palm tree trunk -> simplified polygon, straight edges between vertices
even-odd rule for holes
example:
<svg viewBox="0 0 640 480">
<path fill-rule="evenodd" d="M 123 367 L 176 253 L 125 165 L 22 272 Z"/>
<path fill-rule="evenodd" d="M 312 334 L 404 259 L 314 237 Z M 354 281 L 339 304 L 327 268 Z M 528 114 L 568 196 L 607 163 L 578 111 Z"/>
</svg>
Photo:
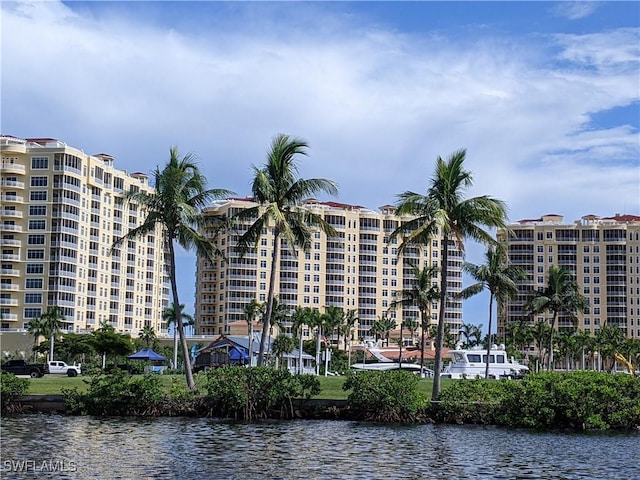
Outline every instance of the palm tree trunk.
<svg viewBox="0 0 640 480">
<path fill-rule="evenodd" d="M 187 386 L 189 390 L 194 390 L 195 386 L 187 342 L 185 336 L 181 316 L 181 311 L 178 293 L 175 260 L 175 253 L 173 241 L 167 233 L 167 239 L 169 254 L 170 279 L 174 306 L 175 324 L 178 330 L 181 345 L 184 359 L 184 364 Z"/>
<path fill-rule="evenodd" d="M 489 366 L 490 362 L 491 342 L 492 318 L 492 313 L 493 297 L 494 297 L 493 293 L 490 293 L 489 310 L 488 336 L 487 347 L 487 354 L 485 370 L 485 379 L 489 379 Z"/>
<path fill-rule="evenodd" d="M 275 288 L 276 274 L 280 248 L 279 243 L 279 230 L 276 226 L 274 229 L 274 242 L 271 267 L 269 288 L 268 292 L 267 305 L 264 319 L 258 358 L 257 365 L 262 367 L 264 364 L 265 348 L 267 341 L 273 307 L 273 301 Z"/>
<path fill-rule="evenodd" d="M 425 313 L 422 309 L 421 312 L 421 355 L 420 368 L 421 378 L 424 377 L 424 369 L 425 349 L 425 335 L 426 331 L 425 318 Z"/>
<path fill-rule="evenodd" d="M 447 299 L 447 294 L 448 252 L 449 247 L 448 242 L 449 234 L 443 234 L 444 246 L 442 250 L 441 287 L 440 294 L 441 298 L 435 349 L 434 376 L 434 380 L 432 394 L 432 400 L 435 401 L 439 397 L 441 389 L 441 379 L 442 357 L 443 342 L 445 322 L 445 315 Z"/>
<path fill-rule="evenodd" d="M 553 357 L 554 335 L 554 328 L 556 321 L 557 313 L 555 310 L 553 313 L 551 325 L 550 338 L 550 344 L 548 361 L 549 361 L 548 367 L 548 371 L 552 371 L 553 369 Z"/>
<path fill-rule="evenodd" d="M 53 361 L 54 359 L 54 341 L 55 333 L 52 333 L 50 339 L 50 344 L 49 361 Z"/>
</svg>

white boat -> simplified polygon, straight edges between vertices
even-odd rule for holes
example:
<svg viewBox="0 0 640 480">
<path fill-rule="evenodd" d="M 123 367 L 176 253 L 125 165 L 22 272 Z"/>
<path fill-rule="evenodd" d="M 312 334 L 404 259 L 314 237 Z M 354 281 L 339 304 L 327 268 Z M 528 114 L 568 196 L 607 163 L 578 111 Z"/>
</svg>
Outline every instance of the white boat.
<svg viewBox="0 0 640 480">
<path fill-rule="evenodd" d="M 470 378 L 485 378 L 487 350 L 483 348 L 469 349 L 462 349 L 458 347 L 454 350 L 450 350 L 451 362 L 443 372 L 442 377 L 455 379 Z M 519 363 L 513 358 L 509 358 L 505 349 L 504 345 L 497 346 L 493 345 L 490 351 L 489 374 L 489 378 L 499 379 L 500 378 L 520 378 L 529 371 L 528 367 Z"/>
<path fill-rule="evenodd" d="M 351 365 L 351 368 L 356 371 L 362 371 L 366 370 L 381 371 L 406 370 L 420 375 L 421 368 L 420 365 L 412 363 L 404 363 L 400 364 L 396 362 L 374 362 L 372 363 L 356 363 Z M 424 368 L 424 377 L 433 377 L 433 371 L 427 368 Z"/>
</svg>

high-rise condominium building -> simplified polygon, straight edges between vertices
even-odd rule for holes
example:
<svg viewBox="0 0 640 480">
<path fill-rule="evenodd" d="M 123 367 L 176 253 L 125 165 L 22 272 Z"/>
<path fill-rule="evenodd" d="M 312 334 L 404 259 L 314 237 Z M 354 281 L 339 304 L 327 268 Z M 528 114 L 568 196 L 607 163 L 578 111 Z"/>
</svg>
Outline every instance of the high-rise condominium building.
<svg viewBox="0 0 640 480">
<path fill-rule="evenodd" d="M 537 315 L 533 318 L 528 317 L 523 308 L 533 291 L 545 288 L 547 283 L 549 266 L 555 265 L 565 268 L 573 274 L 582 293 L 591 305 L 586 313 L 578 315 L 578 328 L 592 334 L 606 324 L 619 326 L 629 338 L 640 338 L 640 217 L 632 215 L 616 215 L 612 217 L 602 218 L 592 215 L 585 216 L 571 224 L 564 224 L 562 215 L 546 215 L 538 219 L 519 221 L 509 226 L 511 232 L 500 231 L 497 239 L 507 241 L 510 261 L 528 274 L 526 280 L 520 282 L 517 298 L 508 301 L 498 316 L 498 335 L 503 335 L 508 324 L 519 322 L 530 323 L 551 319 L 550 313 Z M 572 320 L 567 315 L 559 315 L 557 326 L 561 329 L 574 327 Z"/>
<path fill-rule="evenodd" d="M 161 229 L 143 238 L 127 241 L 118 247 L 112 248 L 114 241 L 142 223 L 144 216 L 138 207 L 125 201 L 124 193 L 131 190 L 153 191 L 146 175 L 128 173 L 114 168 L 114 158 L 106 154 L 90 155 L 54 139 L 22 139 L 4 135 L 0 139 L 1 156 L 0 239 L 1 250 L 0 307 L 2 329 L 22 329 L 33 318 L 45 313 L 49 307 L 58 306 L 65 317 L 63 331 L 81 332 L 99 328 L 104 321 L 119 331 L 137 335 L 144 325 L 150 325 L 157 331 L 164 329 L 162 313 L 168 302 L 168 289 L 165 276 L 164 257 Z"/>
<path fill-rule="evenodd" d="M 344 311 L 356 310 L 359 321 L 357 339 L 370 338 L 372 325 L 385 314 L 395 319 L 399 329 L 400 322 L 409 318 L 420 320 L 417 307 L 408 306 L 390 309 L 400 290 L 411 288 L 415 281 L 411 265 L 422 267 L 429 265 L 439 266 L 442 242 L 440 238 L 434 238 L 429 246 L 406 248 L 402 254 L 398 254 L 399 238 L 389 238 L 402 220 L 391 206 L 381 207 L 379 213 L 362 207 L 337 203 L 308 200 L 305 207 L 322 216 L 336 231 L 336 236 L 329 237 L 319 229 L 314 229 L 309 252 L 299 251 L 297 255 L 282 241 L 282 251 L 277 267 L 275 292 L 280 303 L 292 307 L 310 307 L 324 313 L 326 306 L 340 306 Z M 266 229 L 256 248 L 242 255 L 236 248 L 238 240 L 250 223 L 235 230 L 226 231 L 217 237 L 217 246 L 225 253 L 226 259 L 219 258 L 213 263 L 198 257 L 197 268 L 195 321 L 197 334 L 219 334 L 228 332 L 230 323 L 246 320 L 243 309 L 252 299 L 266 303 L 272 253 L 274 246 L 272 229 Z M 230 218 L 239 211 L 256 205 L 250 198 L 240 199 L 221 200 L 203 211 L 208 217 Z M 462 289 L 462 254 L 453 246 L 449 261 L 449 287 L 454 294 Z M 457 333 L 462 323 L 462 303 L 454 300 L 448 305 L 446 322 L 450 324 L 452 333 Z M 432 323 L 437 323 L 439 308 L 438 302 L 434 302 L 430 313 Z M 433 282 L 439 285 L 439 277 L 434 277 Z"/>
</svg>

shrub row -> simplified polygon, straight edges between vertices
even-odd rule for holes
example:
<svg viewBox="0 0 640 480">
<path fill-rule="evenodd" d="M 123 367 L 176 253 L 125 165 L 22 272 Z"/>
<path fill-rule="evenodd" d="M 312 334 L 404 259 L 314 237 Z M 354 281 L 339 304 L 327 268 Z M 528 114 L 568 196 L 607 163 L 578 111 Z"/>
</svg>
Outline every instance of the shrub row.
<svg viewBox="0 0 640 480">
<path fill-rule="evenodd" d="M 453 383 L 441 394 L 439 403 L 433 405 L 429 413 L 436 421 L 446 423 L 475 423 L 514 427 L 585 430 L 598 429 L 632 429 L 640 427 L 640 378 L 627 375 L 613 375 L 608 373 L 582 371 L 570 373 L 546 373 L 531 374 L 519 381 L 468 380 Z"/>
</svg>

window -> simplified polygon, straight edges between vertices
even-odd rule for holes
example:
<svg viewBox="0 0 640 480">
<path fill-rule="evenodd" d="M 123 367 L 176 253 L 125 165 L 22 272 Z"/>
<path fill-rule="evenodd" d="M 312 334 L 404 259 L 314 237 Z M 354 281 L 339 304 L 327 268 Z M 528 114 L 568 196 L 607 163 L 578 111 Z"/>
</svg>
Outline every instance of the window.
<svg viewBox="0 0 640 480">
<path fill-rule="evenodd" d="M 29 262 L 26 266 L 26 273 L 29 274 L 42 274 L 44 270 L 44 264 L 40 263 L 33 263 L 29 264 Z"/>
<path fill-rule="evenodd" d="M 28 250 L 27 251 L 27 258 L 30 259 L 44 259 L 44 250 L 42 249 L 30 249 Z"/>
<path fill-rule="evenodd" d="M 44 176 L 32 176 L 31 179 L 31 184 L 30 182 L 31 187 L 46 187 L 48 183 L 48 177 Z"/>
<path fill-rule="evenodd" d="M 27 278 L 25 284 L 25 288 L 30 289 L 42 289 L 43 284 L 43 280 L 40 278 L 35 279 Z"/>
<path fill-rule="evenodd" d="M 34 169 L 48 169 L 48 157 L 32 157 L 31 162 L 31 168 Z"/>
<path fill-rule="evenodd" d="M 42 294 L 40 293 L 28 293 L 26 294 L 25 295 L 25 304 L 43 303 L 42 302 Z"/>
<path fill-rule="evenodd" d="M 24 318 L 37 318 L 41 316 L 41 312 L 42 312 L 41 308 L 25 308 L 24 311 Z"/>
<path fill-rule="evenodd" d="M 46 228 L 46 224 L 45 220 L 29 220 L 28 227 L 31 230 L 43 230 Z"/>
<path fill-rule="evenodd" d="M 41 216 L 46 215 L 47 206 L 43 205 L 31 205 L 29 208 L 29 215 L 32 216 Z"/>
<path fill-rule="evenodd" d="M 41 234 L 29 234 L 28 237 L 28 244 L 31 245 L 44 245 L 45 243 L 45 235 Z"/>
<path fill-rule="evenodd" d="M 47 192 L 45 191 L 34 191 L 30 192 L 30 200 L 33 201 L 46 201 L 47 199 Z"/>
</svg>

